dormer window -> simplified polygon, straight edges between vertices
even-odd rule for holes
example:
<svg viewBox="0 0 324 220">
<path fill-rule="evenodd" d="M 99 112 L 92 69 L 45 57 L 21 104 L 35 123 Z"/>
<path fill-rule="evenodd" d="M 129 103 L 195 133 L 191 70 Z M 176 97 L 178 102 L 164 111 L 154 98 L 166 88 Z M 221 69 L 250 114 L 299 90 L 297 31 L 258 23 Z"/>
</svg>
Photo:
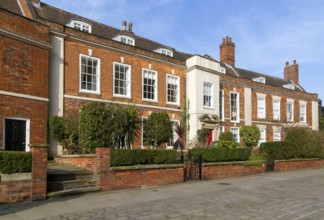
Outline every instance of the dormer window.
<svg viewBox="0 0 324 220">
<path fill-rule="evenodd" d="M 112 39 L 123 43 L 126 44 L 130 45 L 135 46 L 135 39 L 131 37 L 124 35 L 119 35 L 117 36 Z"/>
<path fill-rule="evenodd" d="M 258 77 L 251 79 L 256 82 L 258 82 L 264 84 L 265 84 L 266 80 L 264 77 Z"/>
<path fill-rule="evenodd" d="M 173 51 L 169 50 L 171 49 L 161 48 L 159 48 L 153 51 L 167 56 L 173 57 Z"/>
<path fill-rule="evenodd" d="M 295 90 L 295 85 L 290 83 L 291 84 L 286 84 L 282 86 L 287 89 Z"/>
<path fill-rule="evenodd" d="M 93 32 L 92 31 L 91 25 L 85 22 L 77 20 L 70 20 L 72 21 L 68 24 L 66 25 L 69 27 L 82 31 L 89 33 Z"/>
<path fill-rule="evenodd" d="M 220 72 L 224 74 L 226 73 L 226 69 L 222 67 L 220 67 Z"/>
</svg>

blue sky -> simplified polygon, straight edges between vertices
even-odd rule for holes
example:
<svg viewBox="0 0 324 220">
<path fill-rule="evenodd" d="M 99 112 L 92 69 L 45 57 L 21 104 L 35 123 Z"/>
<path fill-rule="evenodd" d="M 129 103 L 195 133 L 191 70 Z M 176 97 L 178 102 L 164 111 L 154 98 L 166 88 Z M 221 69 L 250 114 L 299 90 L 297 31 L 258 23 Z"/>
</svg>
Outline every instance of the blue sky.
<svg viewBox="0 0 324 220">
<path fill-rule="evenodd" d="M 242 68 L 283 78 L 283 69 L 287 60 L 290 64 L 295 59 L 299 65 L 299 82 L 309 93 L 317 93 L 322 100 L 324 99 L 324 0 L 318 0 L 181 0 L 93 0 L 89 1 L 81 0 L 43 0 L 41 1 L 56 7 L 120 29 L 123 20 L 132 21 L 134 33 L 138 35 L 172 47 L 179 51 L 195 54 L 209 54 L 219 61 L 219 46 L 224 36 L 231 36 L 236 45 L 236 66 Z"/>
</svg>

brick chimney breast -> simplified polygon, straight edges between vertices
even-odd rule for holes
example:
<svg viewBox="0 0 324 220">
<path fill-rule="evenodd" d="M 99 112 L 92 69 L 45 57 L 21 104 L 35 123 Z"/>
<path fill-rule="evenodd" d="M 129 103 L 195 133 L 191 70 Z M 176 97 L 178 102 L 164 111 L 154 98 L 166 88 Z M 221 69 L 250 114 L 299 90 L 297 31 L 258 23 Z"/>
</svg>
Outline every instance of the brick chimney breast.
<svg viewBox="0 0 324 220">
<path fill-rule="evenodd" d="M 296 84 L 299 84 L 299 66 L 296 61 L 297 60 L 293 60 L 293 62 L 290 66 L 288 61 L 287 63 L 286 61 L 286 66 L 284 68 L 284 79 L 286 80 L 290 80 Z"/>
<path fill-rule="evenodd" d="M 226 36 L 226 37 L 222 39 L 222 42 L 220 46 L 220 62 L 222 63 L 226 63 L 230 65 L 235 66 L 235 45 L 232 41 L 232 38 L 228 36 Z"/>
</svg>

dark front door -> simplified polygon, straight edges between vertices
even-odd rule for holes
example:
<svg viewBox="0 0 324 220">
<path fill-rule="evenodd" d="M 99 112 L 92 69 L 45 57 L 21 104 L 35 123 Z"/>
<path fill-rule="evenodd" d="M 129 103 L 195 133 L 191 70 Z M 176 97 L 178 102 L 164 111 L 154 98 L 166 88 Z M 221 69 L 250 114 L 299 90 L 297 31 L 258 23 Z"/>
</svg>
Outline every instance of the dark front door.
<svg viewBox="0 0 324 220">
<path fill-rule="evenodd" d="M 5 119 L 5 150 L 12 151 L 25 151 L 26 149 L 26 121 L 22 120 L 9 119 Z"/>
</svg>

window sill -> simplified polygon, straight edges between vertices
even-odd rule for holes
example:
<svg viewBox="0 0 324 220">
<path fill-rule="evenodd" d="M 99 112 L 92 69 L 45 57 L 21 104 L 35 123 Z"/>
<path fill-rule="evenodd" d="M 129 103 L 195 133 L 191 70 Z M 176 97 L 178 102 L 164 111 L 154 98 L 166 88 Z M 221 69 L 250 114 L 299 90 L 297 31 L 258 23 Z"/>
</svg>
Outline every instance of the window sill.
<svg viewBox="0 0 324 220">
<path fill-rule="evenodd" d="M 147 99 L 142 98 L 142 101 L 147 102 L 158 103 L 158 101 L 157 100 L 153 100 Z"/>
<path fill-rule="evenodd" d="M 166 104 L 170 105 L 179 106 L 181 105 L 178 103 L 166 102 Z"/>
<path fill-rule="evenodd" d="M 95 91 L 83 90 L 79 90 L 79 93 L 93 94 L 96 95 L 100 95 L 102 94 L 98 91 L 99 92 Z"/>
<path fill-rule="evenodd" d="M 213 110 L 215 109 L 213 107 L 203 106 L 204 109 Z"/>
<path fill-rule="evenodd" d="M 115 98 L 122 98 L 131 99 L 131 97 L 129 96 L 127 96 L 115 94 L 112 96 Z"/>
</svg>

